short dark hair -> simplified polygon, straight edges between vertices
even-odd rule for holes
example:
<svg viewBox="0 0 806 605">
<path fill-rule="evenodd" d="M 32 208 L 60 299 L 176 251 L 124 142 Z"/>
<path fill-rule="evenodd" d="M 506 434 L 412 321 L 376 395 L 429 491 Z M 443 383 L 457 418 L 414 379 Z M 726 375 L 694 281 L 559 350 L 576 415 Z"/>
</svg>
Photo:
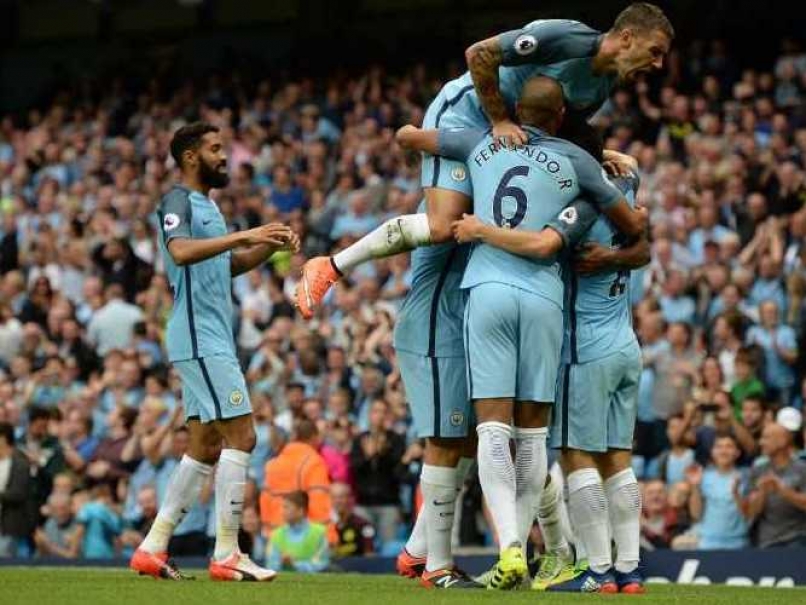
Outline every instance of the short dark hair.
<svg viewBox="0 0 806 605">
<path fill-rule="evenodd" d="M 4 422 L 0 422 L 0 438 L 4 439 L 8 445 L 13 447 L 15 443 L 14 427 L 10 423 Z"/>
<path fill-rule="evenodd" d="M 634 29 L 644 31 L 662 31 L 671 41 L 675 36 L 674 28 L 668 18 L 664 13 L 661 8 L 653 4 L 642 2 L 636 2 L 625 8 L 616 18 L 612 30 L 617 32 L 626 29 Z"/>
<path fill-rule="evenodd" d="M 219 132 L 219 128 L 207 122 L 194 122 L 178 129 L 174 134 L 170 144 L 170 153 L 178 166 L 182 167 L 182 156 L 185 151 L 198 149 L 203 136 L 211 132 Z"/>
<path fill-rule="evenodd" d="M 303 491 L 293 491 L 284 496 L 284 499 L 296 506 L 302 509 L 307 513 L 309 504 L 309 497 L 307 493 Z"/>
</svg>

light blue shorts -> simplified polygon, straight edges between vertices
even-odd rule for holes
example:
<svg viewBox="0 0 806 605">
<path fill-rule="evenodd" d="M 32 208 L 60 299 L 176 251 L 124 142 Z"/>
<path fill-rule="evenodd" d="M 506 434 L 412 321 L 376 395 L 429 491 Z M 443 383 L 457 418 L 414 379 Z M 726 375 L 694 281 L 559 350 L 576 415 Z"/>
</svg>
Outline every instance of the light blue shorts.
<svg viewBox="0 0 806 605">
<path fill-rule="evenodd" d="M 182 384 L 182 395 L 186 420 L 197 418 L 203 423 L 251 414 L 251 404 L 243 373 L 236 358 L 227 356 L 210 356 L 210 357 L 174 362 L 173 365 L 180 377 Z"/>
<path fill-rule="evenodd" d="M 639 345 L 635 341 L 623 349 L 604 358 L 587 363 L 563 365 L 557 380 L 557 399 L 554 407 L 550 441 L 553 448 L 562 449 L 567 448 L 596 453 L 606 452 L 610 449 L 632 450 L 638 399 L 638 390 L 642 366 L 642 359 Z"/>
<path fill-rule="evenodd" d="M 465 346 L 468 369 L 468 385 L 471 399 L 510 398 L 520 401 L 554 402 L 556 383 L 561 351 L 563 328 L 563 312 L 556 304 L 537 294 L 501 283 L 484 283 L 470 289 L 465 315 Z"/>
<path fill-rule="evenodd" d="M 462 438 L 467 436 L 469 428 L 474 423 L 471 405 L 467 393 L 465 358 L 461 357 L 430 357 L 398 350 L 397 359 L 412 415 L 415 433 L 418 438 Z"/>
<path fill-rule="evenodd" d="M 464 107 L 467 103 L 467 93 L 472 90 L 472 86 L 468 89 L 463 89 L 453 93 L 451 97 L 447 96 L 444 91 L 440 93 L 429 106 L 423 120 L 423 129 L 432 129 L 457 127 L 489 129 L 489 124 L 471 118 L 470 107 Z M 472 188 L 469 172 L 463 162 L 423 153 L 422 157 L 421 174 L 421 186 L 425 188 L 432 187 L 446 189 L 462 193 L 472 198 Z"/>
</svg>

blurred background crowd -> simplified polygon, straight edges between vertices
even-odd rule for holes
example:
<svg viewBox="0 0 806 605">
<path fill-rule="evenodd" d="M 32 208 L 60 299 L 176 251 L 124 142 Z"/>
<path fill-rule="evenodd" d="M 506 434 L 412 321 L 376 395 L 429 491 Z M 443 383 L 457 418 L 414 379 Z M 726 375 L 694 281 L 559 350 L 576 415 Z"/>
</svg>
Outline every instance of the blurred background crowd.
<svg viewBox="0 0 806 605">
<path fill-rule="evenodd" d="M 299 269 L 306 258 L 339 250 L 392 216 L 413 212 L 420 200 L 419 169 L 392 141 L 396 127 L 419 122 L 443 81 L 458 74 L 461 66 L 438 71 L 418 63 L 400 72 L 373 65 L 354 75 L 249 78 L 223 71 L 199 80 L 159 74 L 148 80 L 117 79 L 65 89 L 39 108 L 0 118 L 0 555 L 105 558 L 132 552 L 153 520 L 171 472 L 187 446 L 177 379 L 165 361 L 164 326 L 173 302 L 157 246 L 156 204 L 176 178 L 167 143 L 178 126 L 199 118 L 220 126 L 229 147 L 231 184 L 214 195 L 232 230 L 283 220 L 302 236 L 300 255 L 276 254 L 264 268 L 234 279 L 236 341 L 250 390 L 258 436 L 244 518 L 243 546 L 261 559 L 267 554 L 271 531 L 306 514 L 326 526 L 331 556 L 397 552 L 415 513 L 422 444 L 412 437 L 405 394 L 391 343 L 396 313 L 410 286 L 409 256 L 403 255 L 362 266 L 334 290 L 314 322 L 303 322 L 290 304 Z M 803 418 L 806 358 L 806 52 L 787 39 L 775 61 L 762 70 L 744 69 L 723 42 L 696 42 L 673 52 L 665 79 L 617 91 L 595 119 L 610 147 L 637 157 L 642 183 L 638 201 L 651 210 L 652 263 L 632 278 L 635 324 L 645 354 L 634 462 L 643 484 L 645 548 L 735 548 L 806 542 L 806 464 Z M 171 553 L 199 555 L 208 547 L 213 529 L 209 488 L 175 534 Z M 465 546 L 492 544 L 477 481 L 470 477 L 463 495 L 455 540 Z M 275 494 L 292 489 L 307 493 L 285 502 Z"/>
</svg>

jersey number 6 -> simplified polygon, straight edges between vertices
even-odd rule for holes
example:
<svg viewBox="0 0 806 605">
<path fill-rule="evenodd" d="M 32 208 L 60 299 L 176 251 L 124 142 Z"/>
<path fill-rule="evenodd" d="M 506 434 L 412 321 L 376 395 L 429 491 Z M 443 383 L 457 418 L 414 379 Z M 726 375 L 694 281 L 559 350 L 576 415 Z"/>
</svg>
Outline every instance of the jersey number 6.
<svg viewBox="0 0 806 605">
<path fill-rule="evenodd" d="M 510 228 L 515 228 L 521 223 L 525 216 L 527 207 L 527 196 L 522 188 L 508 185 L 512 178 L 518 176 L 526 177 L 529 173 L 529 166 L 517 166 L 507 170 L 500 181 L 495 193 L 493 201 L 493 217 L 495 222 L 499 227 Z M 510 217 L 505 217 L 503 213 L 503 198 L 510 197 L 514 199 L 516 203 L 516 209 L 514 214 Z"/>
</svg>

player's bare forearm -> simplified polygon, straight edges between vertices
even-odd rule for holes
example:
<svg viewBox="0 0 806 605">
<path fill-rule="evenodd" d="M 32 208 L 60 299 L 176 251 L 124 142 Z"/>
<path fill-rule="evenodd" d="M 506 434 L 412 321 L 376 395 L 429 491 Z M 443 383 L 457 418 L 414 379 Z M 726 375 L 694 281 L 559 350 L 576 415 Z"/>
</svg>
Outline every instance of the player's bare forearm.
<svg viewBox="0 0 806 605">
<path fill-rule="evenodd" d="M 241 246 L 245 244 L 245 232 L 235 232 L 224 236 L 209 238 L 175 238 L 168 242 L 167 247 L 175 263 L 180 266 L 198 263 Z"/>
<path fill-rule="evenodd" d="M 277 247 L 266 244 L 258 244 L 245 249 L 234 250 L 231 256 L 231 272 L 233 277 L 249 272 L 267 261 L 272 254 L 277 250 Z"/>
<path fill-rule="evenodd" d="M 563 238 L 553 229 L 545 229 L 539 232 L 531 231 L 519 231 L 486 225 L 480 231 L 480 241 L 494 246 L 516 255 L 544 259 L 555 255 L 563 248 Z"/>
<path fill-rule="evenodd" d="M 503 60 L 503 53 L 497 37 L 493 37 L 475 43 L 466 50 L 465 55 L 469 71 L 481 104 L 493 125 L 510 119 L 504 100 L 500 92 L 498 70 Z"/>
<path fill-rule="evenodd" d="M 402 127 L 396 132 L 396 141 L 404 149 L 413 151 L 429 153 L 429 154 L 436 155 L 439 149 L 439 140 L 438 130 L 434 129 L 421 129 L 409 124 Z"/>
<path fill-rule="evenodd" d="M 625 269 L 628 270 L 638 269 L 647 265 L 651 259 L 649 240 L 645 236 L 638 239 L 628 247 L 612 250 L 612 269 L 619 270 Z"/>
<path fill-rule="evenodd" d="M 621 199 L 616 203 L 603 210 L 606 215 L 621 233 L 631 237 L 639 237 L 648 229 L 648 214 L 645 208 L 631 208 L 625 199 Z"/>
</svg>

